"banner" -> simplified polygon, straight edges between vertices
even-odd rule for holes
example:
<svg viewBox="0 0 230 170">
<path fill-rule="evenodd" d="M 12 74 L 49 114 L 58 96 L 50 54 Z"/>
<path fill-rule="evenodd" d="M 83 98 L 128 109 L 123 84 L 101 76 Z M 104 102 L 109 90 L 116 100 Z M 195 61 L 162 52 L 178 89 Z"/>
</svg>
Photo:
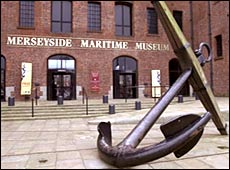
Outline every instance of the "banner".
<svg viewBox="0 0 230 170">
<path fill-rule="evenodd" d="M 152 82 L 152 97 L 161 97 L 161 89 L 160 85 L 161 87 L 160 82 L 161 84 L 160 77 L 160 70 L 151 70 Z"/>
<path fill-rule="evenodd" d="M 21 75 L 22 73 L 21 79 L 22 77 L 21 82 L 21 95 L 29 95 L 31 94 L 32 80 L 32 63 L 30 63 L 22 62 L 21 69 Z"/>
</svg>

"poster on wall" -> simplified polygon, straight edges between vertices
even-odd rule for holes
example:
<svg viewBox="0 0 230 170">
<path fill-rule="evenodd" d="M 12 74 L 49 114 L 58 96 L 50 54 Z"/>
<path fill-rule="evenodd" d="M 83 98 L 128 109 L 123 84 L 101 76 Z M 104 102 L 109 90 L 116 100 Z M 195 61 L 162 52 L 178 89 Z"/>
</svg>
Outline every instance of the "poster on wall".
<svg viewBox="0 0 230 170">
<path fill-rule="evenodd" d="M 99 78 L 99 73 L 97 72 L 91 72 L 91 91 L 93 91 L 98 92 L 99 90 L 99 81 L 100 83 Z"/>
<path fill-rule="evenodd" d="M 32 80 L 32 63 L 22 62 L 21 67 L 21 95 L 29 95 L 31 94 Z"/>
<path fill-rule="evenodd" d="M 161 91 L 160 82 L 161 84 L 160 77 L 160 70 L 151 70 L 152 86 L 152 97 L 161 97 Z"/>
</svg>

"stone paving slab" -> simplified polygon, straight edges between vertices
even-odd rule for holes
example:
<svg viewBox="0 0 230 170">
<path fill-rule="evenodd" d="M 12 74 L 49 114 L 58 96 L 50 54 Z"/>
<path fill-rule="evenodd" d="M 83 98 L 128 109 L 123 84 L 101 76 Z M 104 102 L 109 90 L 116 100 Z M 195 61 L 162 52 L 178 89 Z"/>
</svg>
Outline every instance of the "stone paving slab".
<svg viewBox="0 0 230 170">
<path fill-rule="evenodd" d="M 117 169 L 117 168 L 104 162 L 99 158 L 96 143 L 98 135 L 97 126 L 97 122 L 104 120 L 108 120 L 112 122 L 112 144 L 116 145 L 123 140 L 136 125 L 137 117 L 135 121 L 131 120 L 134 116 L 140 114 L 141 110 L 128 114 L 116 114 L 101 118 L 85 118 L 63 119 L 38 120 L 18 121 L 1 121 L 1 169 Z M 212 121 L 209 121 L 200 140 L 192 150 L 180 158 L 176 158 L 173 153 L 159 159 L 140 165 L 126 168 L 129 169 L 229 169 L 229 135 L 225 135 L 221 135 Z M 159 128 L 160 124 L 156 123 L 137 147 L 142 147 L 158 143 L 164 139 L 163 135 Z M 192 108 L 201 108 L 198 101 L 194 101 L 189 104 L 187 103 L 170 105 L 169 109 L 165 115 L 175 114 L 184 111 L 186 114 L 186 108 L 190 113 Z M 218 103 L 223 111 L 225 108 L 227 114 L 229 107 L 228 98 Z M 121 121 L 120 117 L 127 120 L 127 116 L 130 121 Z M 229 127 L 229 120 L 226 118 L 226 122 Z M 200 110 L 192 109 L 194 112 Z"/>
</svg>

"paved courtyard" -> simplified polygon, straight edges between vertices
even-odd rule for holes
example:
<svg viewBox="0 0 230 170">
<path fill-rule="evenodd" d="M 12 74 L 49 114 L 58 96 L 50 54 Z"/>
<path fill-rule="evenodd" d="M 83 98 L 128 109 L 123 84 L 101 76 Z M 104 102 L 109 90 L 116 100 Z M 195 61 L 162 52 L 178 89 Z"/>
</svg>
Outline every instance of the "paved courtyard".
<svg viewBox="0 0 230 170">
<path fill-rule="evenodd" d="M 96 143 L 98 135 L 97 126 L 99 121 L 111 121 L 113 145 L 117 145 L 135 127 L 138 120 L 145 115 L 148 110 L 144 109 L 130 113 L 119 113 L 102 117 L 92 118 L 60 119 L 38 120 L 12 121 L 1 121 L 1 169 L 109 169 L 117 169 L 115 167 L 105 163 L 99 158 Z M 212 121 L 209 121 L 199 142 L 190 152 L 180 158 L 176 158 L 173 153 L 159 159 L 137 166 L 130 167 L 127 169 L 229 169 L 229 135 L 221 135 Z M 193 102 L 175 103 L 169 106 L 165 113 L 165 118 L 171 114 L 183 112 L 198 112 L 197 108 L 202 108 L 199 102 L 194 100 Z M 139 145 L 139 147 L 155 144 L 165 139 L 159 128 L 160 122 L 155 124 Z M 228 98 L 217 100 L 221 110 L 225 110 L 225 114 L 229 113 L 229 103 Z M 229 120 L 228 115 L 224 116 L 229 129 Z"/>
</svg>

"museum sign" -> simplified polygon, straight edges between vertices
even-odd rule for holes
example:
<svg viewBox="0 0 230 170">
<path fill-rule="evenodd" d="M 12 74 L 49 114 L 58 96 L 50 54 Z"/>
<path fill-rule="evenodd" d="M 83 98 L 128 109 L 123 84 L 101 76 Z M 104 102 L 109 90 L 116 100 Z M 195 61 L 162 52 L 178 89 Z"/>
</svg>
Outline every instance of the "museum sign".
<svg viewBox="0 0 230 170">
<path fill-rule="evenodd" d="M 10 46 L 25 47 L 55 47 L 83 49 L 87 48 L 88 49 L 104 49 L 109 50 L 113 49 L 124 50 L 136 50 L 157 51 L 168 51 L 169 49 L 169 44 L 164 44 L 148 42 L 136 42 L 128 40 L 129 41 L 108 40 L 102 39 L 98 39 L 70 38 L 61 38 L 45 37 L 41 37 L 19 36 L 9 36 L 8 35 L 6 44 Z"/>
</svg>

